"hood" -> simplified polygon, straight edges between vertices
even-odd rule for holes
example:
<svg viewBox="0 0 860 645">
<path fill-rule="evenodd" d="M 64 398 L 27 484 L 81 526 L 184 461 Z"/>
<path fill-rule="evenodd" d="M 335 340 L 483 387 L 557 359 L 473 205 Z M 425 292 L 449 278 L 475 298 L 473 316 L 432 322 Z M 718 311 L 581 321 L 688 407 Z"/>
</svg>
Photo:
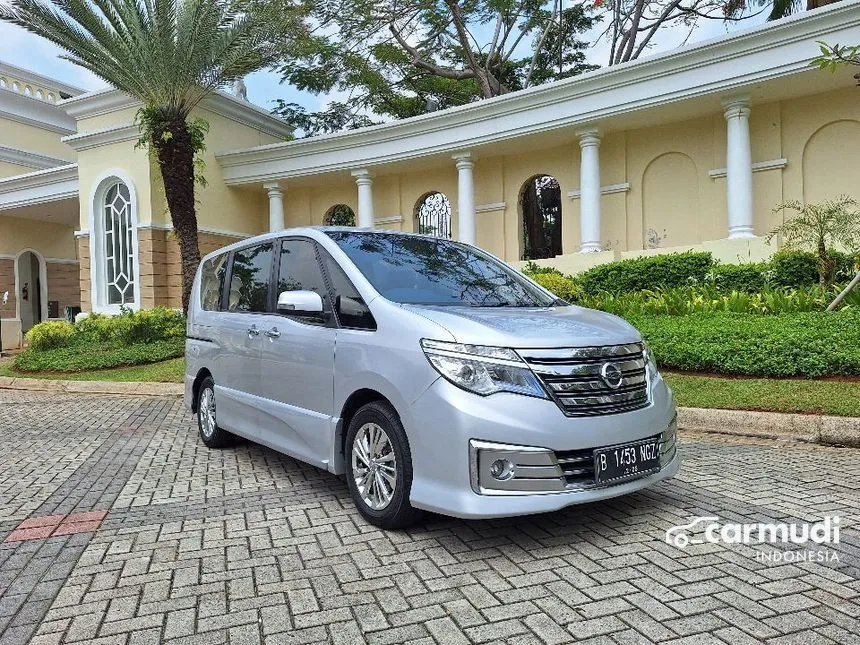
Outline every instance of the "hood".
<svg viewBox="0 0 860 645">
<path fill-rule="evenodd" d="M 623 319 L 607 313 L 575 306 L 540 308 L 488 308 L 420 305 L 401 305 L 405 309 L 437 323 L 446 329 L 461 343 L 519 348 L 579 347 L 628 343 L 641 341 L 640 333 Z"/>
</svg>

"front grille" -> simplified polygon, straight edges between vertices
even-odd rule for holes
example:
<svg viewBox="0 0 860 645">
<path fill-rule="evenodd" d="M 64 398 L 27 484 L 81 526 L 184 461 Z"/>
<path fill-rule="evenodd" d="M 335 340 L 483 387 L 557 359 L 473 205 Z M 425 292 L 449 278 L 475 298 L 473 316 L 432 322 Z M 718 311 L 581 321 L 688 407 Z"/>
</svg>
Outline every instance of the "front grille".
<svg viewBox="0 0 860 645">
<path fill-rule="evenodd" d="M 567 416 L 574 417 L 614 414 L 636 410 L 645 407 L 649 404 L 646 367 L 642 344 L 638 343 L 596 347 L 551 349 L 532 349 L 518 350 L 522 357 L 541 380 L 552 398 Z M 601 371 L 606 364 L 612 364 L 621 371 L 621 383 L 613 388 L 601 375 Z"/>
</svg>

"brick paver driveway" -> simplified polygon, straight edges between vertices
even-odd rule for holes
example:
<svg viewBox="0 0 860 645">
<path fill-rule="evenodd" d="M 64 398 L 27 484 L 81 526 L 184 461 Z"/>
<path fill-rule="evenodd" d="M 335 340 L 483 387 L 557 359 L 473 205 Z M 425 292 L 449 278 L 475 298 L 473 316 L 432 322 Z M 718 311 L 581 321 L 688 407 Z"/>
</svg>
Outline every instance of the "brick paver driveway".
<svg viewBox="0 0 860 645">
<path fill-rule="evenodd" d="M 686 435 L 685 462 L 679 478 L 640 494 L 538 517 L 469 522 L 433 517 L 410 532 L 383 533 L 360 520 L 340 479 L 249 443 L 222 451 L 207 451 L 197 439 L 192 419 L 175 400 L 0 392 L 0 643 L 154 643 L 165 641 L 208 643 L 517 643 L 755 643 L 860 643 L 860 537 L 855 529 L 860 501 L 860 451 Z M 841 543 L 831 551 L 839 561 L 780 564 L 757 561 L 753 548 L 705 544 L 679 549 L 664 542 L 665 530 L 699 515 L 715 515 L 727 522 L 818 520 L 827 513 L 841 516 Z"/>
</svg>

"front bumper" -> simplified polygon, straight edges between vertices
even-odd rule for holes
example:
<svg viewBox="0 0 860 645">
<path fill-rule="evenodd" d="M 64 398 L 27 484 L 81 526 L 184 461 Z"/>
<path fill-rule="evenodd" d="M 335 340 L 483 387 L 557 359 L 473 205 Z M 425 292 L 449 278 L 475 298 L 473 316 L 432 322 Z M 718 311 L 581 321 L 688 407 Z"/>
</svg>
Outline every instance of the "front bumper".
<svg viewBox="0 0 860 645">
<path fill-rule="evenodd" d="M 673 394 L 658 376 L 652 385 L 650 405 L 642 409 L 625 413 L 583 418 L 566 418 L 553 401 L 511 394 L 498 394 L 482 397 L 463 391 L 443 379 L 438 380 L 412 405 L 410 419 L 405 419 L 411 447 L 413 466 L 413 481 L 410 500 L 415 507 L 463 518 L 492 518 L 555 511 L 570 505 L 606 499 L 636 491 L 673 476 L 678 472 L 680 460 L 678 452 L 657 472 L 639 478 L 608 486 L 528 493 L 495 491 L 490 494 L 473 491 L 474 476 L 469 441 L 489 442 L 548 449 L 557 452 L 580 450 L 633 442 L 663 433 L 676 413 Z"/>
</svg>

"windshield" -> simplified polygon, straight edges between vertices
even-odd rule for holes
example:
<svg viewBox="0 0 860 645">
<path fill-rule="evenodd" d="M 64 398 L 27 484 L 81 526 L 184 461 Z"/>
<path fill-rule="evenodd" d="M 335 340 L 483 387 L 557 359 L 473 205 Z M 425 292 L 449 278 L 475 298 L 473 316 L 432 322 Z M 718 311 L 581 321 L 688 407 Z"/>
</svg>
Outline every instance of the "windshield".
<svg viewBox="0 0 860 645">
<path fill-rule="evenodd" d="M 560 303 L 542 291 L 516 271 L 488 255 L 466 245 L 441 238 L 369 232 L 327 231 L 328 235 L 336 242 L 378 292 L 386 299 L 403 304 L 446 305 L 480 307 L 546 307 Z"/>
</svg>

